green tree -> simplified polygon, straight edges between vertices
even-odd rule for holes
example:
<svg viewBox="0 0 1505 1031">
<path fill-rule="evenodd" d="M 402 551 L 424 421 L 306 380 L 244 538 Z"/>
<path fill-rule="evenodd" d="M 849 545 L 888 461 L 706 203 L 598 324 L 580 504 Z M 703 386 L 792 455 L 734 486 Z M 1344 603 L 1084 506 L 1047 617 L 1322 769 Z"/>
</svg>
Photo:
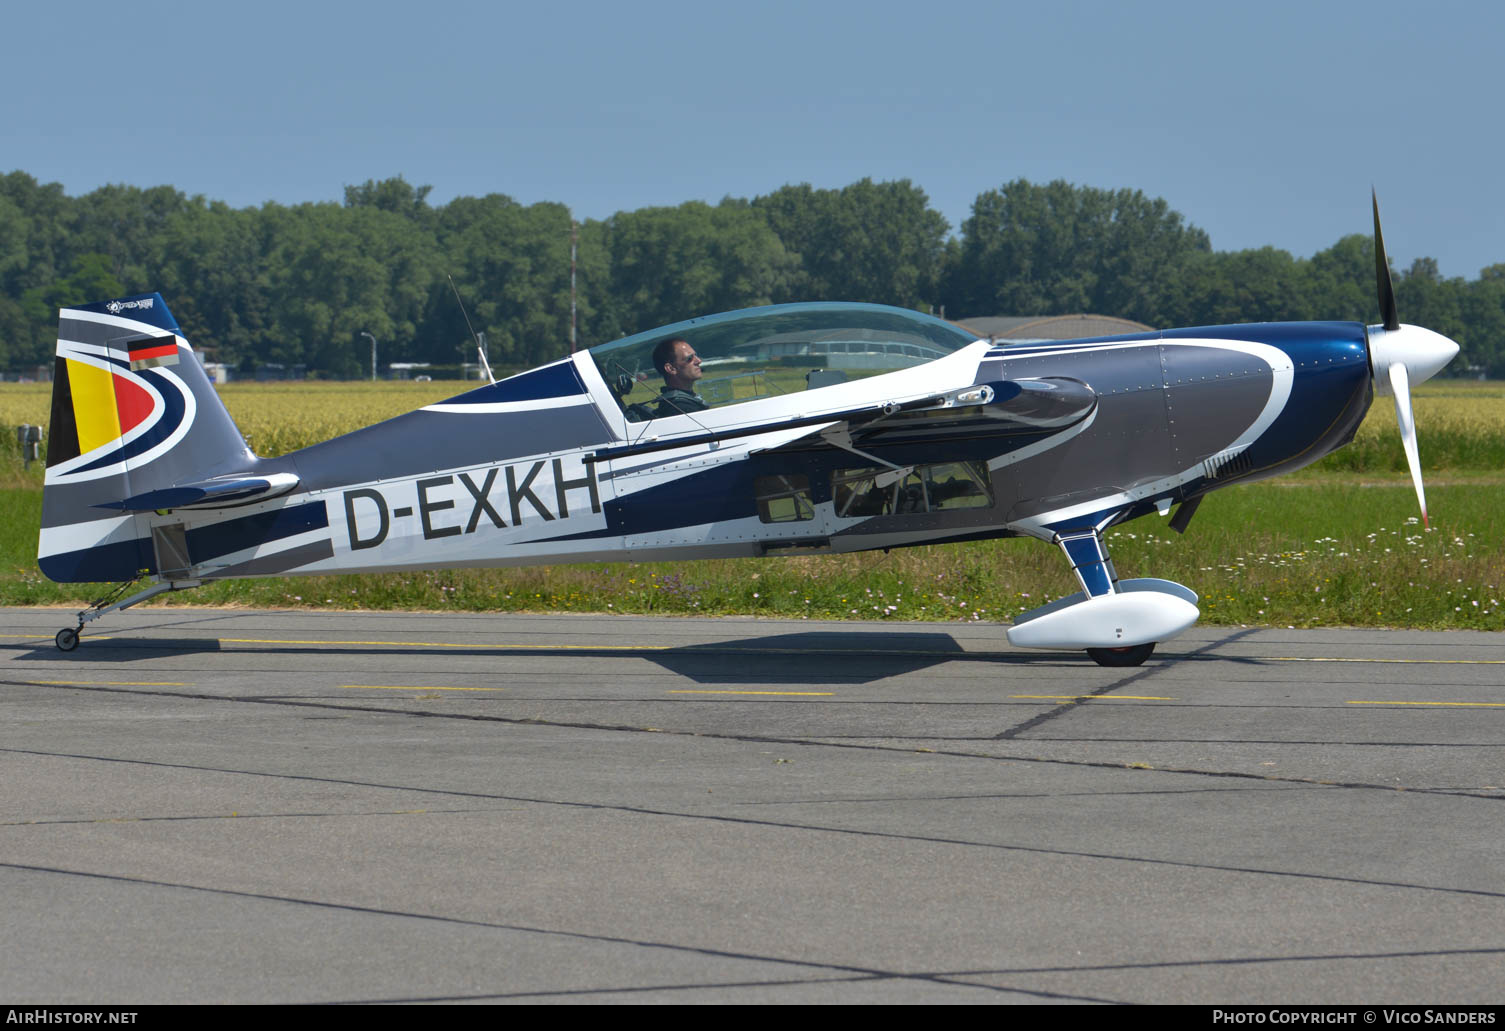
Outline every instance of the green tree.
<svg viewBox="0 0 1505 1031">
<path fill-rule="evenodd" d="M 1058 314 L 1092 311 L 1156 322 L 1165 306 L 1161 284 L 1190 255 L 1211 250 L 1205 233 L 1188 224 L 1161 199 L 1150 199 L 1137 190 L 1106 191 L 1057 181 L 1042 186 L 1020 179 L 979 195 L 964 226 L 961 253 L 947 289 L 947 304 L 959 314 Z"/>
<path fill-rule="evenodd" d="M 439 248 L 475 329 L 485 332 L 493 364 L 528 367 L 568 353 L 569 327 L 570 211 L 562 204 L 521 205 L 506 195 L 494 194 L 482 198 L 458 197 L 439 212 Z M 427 359 L 453 363 L 461 352 L 466 360 L 474 360 L 470 330 L 445 278 L 437 279 L 426 330 Z M 579 308 L 585 325 L 595 321 L 594 291 L 586 284 L 604 279 L 604 256 L 600 248 L 582 246 Z"/>
<path fill-rule="evenodd" d="M 1144 320 L 1161 325 L 1214 325 L 1253 321 L 1279 321 L 1309 317 L 1304 286 L 1306 262 L 1299 262 L 1286 251 L 1268 247 L 1234 252 L 1198 253 L 1188 256 L 1167 274 L 1157 318 Z"/>
<path fill-rule="evenodd" d="M 350 208 L 372 208 L 424 222 L 432 217 L 433 213 L 425 201 L 432 189 L 430 185 L 414 186 L 408 183 L 400 176 L 379 181 L 369 180 L 358 186 L 348 185 L 344 187 L 344 205 Z"/>
<path fill-rule="evenodd" d="M 168 221 L 163 230 L 162 263 L 154 278 L 158 290 L 168 299 L 175 317 L 196 348 L 224 363 L 254 366 L 257 355 L 272 347 L 275 304 L 263 230 L 267 222 L 256 209 L 235 210 L 220 202 L 208 203 L 197 197 Z"/>
<path fill-rule="evenodd" d="M 259 212 L 266 221 L 269 288 L 275 300 L 272 324 L 266 328 L 271 346 L 260 358 L 292 364 L 300 363 L 335 376 L 355 377 L 370 371 L 363 367 L 367 352 L 359 333 L 367 330 L 396 349 L 388 354 L 411 350 L 436 276 L 433 236 L 403 216 L 373 208 L 345 209 L 330 203 L 287 208 L 269 204 Z"/>
<path fill-rule="evenodd" d="M 14 369 L 50 360 L 58 307 L 158 289 L 195 345 L 223 361 L 300 363 L 325 374 L 364 375 L 368 351 L 362 330 L 378 335 L 385 358 L 450 361 L 471 355 L 470 336 L 444 276 L 449 271 L 500 365 L 529 366 L 564 354 L 569 338 L 569 211 L 560 204 L 521 205 L 500 194 L 429 207 L 429 189 L 398 177 L 346 187 L 344 203 L 235 209 L 166 187 L 107 186 L 75 198 L 18 170 L 0 177 L 0 364 Z M 1015 181 L 979 195 L 959 239 L 946 239 L 946 223 L 913 183 L 862 180 L 836 191 L 789 185 L 761 198 L 624 212 L 579 226 L 578 291 L 581 347 L 695 315 L 784 300 L 870 300 L 921 308 L 943 300 L 950 314 L 1103 312 L 1168 326 L 1292 318 L 1376 321 L 1372 240 L 1357 233 L 1304 261 L 1275 248 L 1213 253 L 1204 235 L 1161 201 L 1136 192 Z M 1464 349 L 1459 362 L 1505 376 L 1505 264 L 1485 268 L 1477 280 L 1444 279 L 1429 258 L 1393 275 L 1402 319 L 1452 335 Z"/>
<path fill-rule="evenodd" d="M 112 273 L 128 293 L 149 292 L 155 289 L 154 279 L 164 260 L 164 232 L 171 219 L 185 209 L 190 203 L 182 193 L 168 186 L 145 189 L 121 185 L 108 185 L 78 198 L 75 206 L 76 220 L 70 251 L 72 256 L 85 253 L 106 255 Z"/>
<path fill-rule="evenodd" d="M 1461 357 L 1457 363 L 1459 369 L 1477 363 L 1473 346 L 1473 332 L 1464 317 L 1466 285 L 1462 278 L 1444 279 L 1434 258 L 1423 257 L 1415 260 L 1395 284 L 1398 314 L 1404 322 L 1425 327 L 1452 338 L 1460 345 Z"/>
<path fill-rule="evenodd" d="M 1505 378 L 1505 264 L 1495 264 L 1483 269 L 1478 280 L 1469 284 L 1462 302 L 1464 321 L 1468 328 L 1468 347 L 1455 365 L 1459 374 L 1465 373 L 1470 365 L 1493 378 Z"/>
<path fill-rule="evenodd" d="M 727 200 L 715 207 L 692 201 L 674 208 L 647 208 L 612 216 L 603 230 L 610 259 L 614 323 L 632 332 L 704 314 L 772 303 L 775 298 L 786 296 L 798 272 L 798 259 L 789 254 L 763 218 L 746 205 Z"/>
<path fill-rule="evenodd" d="M 68 275 L 45 286 L 34 287 L 21 295 L 20 312 L 31 328 L 28 339 L 18 341 L 11 359 L 23 364 L 42 364 L 50 361 L 53 354 L 58 309 L 89 303 L 127 293 L 113 273 L 111 258 L 101 254 L 84 254 L 75 258 Z"/>
<path fill-rule="evenodd" d="M 867 178 L 838 190 L 815 190 L 808 184 L 786 186 L 752 202 L 752 207 L 764 216 L 788 252 L 800 258 L 801 272 L 790 280 L 788 300 L 845 300 L 892 304 L 907 307 L 929 307 L 934 303 L 945 256 L 948 222 L 930 206 L 925 192 L 906 180 L 877 183 Z"/>
<path fill-rule="evenodd" d="M 1306 279 L 1309 304 L 1307 317 L 1311 318 L 1374 323 L 1379 319 L 1373 238 L 1366 234 L 1353 234 L 1344 237 L 1331 247 L 1315 254 L 1306 265 Z"/>
<path fill-rule="evenodd" d="M 14 268 L 9 274 L 5 284 L 6 290 L 16 297 L 30 289 L 48 285 L 65 272 L 59 271 L 67 268 L 76 219 L 76 203 L 66 196 L 58 183 L 42 185 L 25 173 L 17 171 L 0 178 L 0 196 L 8 200 L 12 210 L 10 234 L 24 246 L 24 267 Z"/>
</svg>

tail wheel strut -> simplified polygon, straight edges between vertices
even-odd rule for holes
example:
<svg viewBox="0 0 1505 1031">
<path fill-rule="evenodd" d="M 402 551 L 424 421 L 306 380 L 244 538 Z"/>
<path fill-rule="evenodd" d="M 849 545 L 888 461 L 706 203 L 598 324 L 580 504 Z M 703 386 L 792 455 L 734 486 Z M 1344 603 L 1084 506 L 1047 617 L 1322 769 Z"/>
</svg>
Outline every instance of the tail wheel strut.
<svg viewBox="0 0 1505 1031">
<path fill-rule="evenodd" d="M 116 601 L 127 590 L 138 581 L 133 580 L 121 584 L 104 597 L 78 614 L 78 626 L 61 628 L 55 636 L 56 647 L 63 652 L 70 652 L 78 646 L 80 634 L 85 624 L 109 613 L 131 607 L 162 593 L 189 589 L 200 586 L 203 581 L 193 580 L 162 581 L 153 584 L 122 600 Z"/>
</svg>

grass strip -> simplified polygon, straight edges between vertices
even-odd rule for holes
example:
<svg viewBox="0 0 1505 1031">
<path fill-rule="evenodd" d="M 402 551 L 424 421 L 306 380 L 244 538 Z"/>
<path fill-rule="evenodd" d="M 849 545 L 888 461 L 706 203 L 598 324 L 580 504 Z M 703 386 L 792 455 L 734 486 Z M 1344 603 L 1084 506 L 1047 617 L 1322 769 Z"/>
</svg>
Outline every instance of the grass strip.
<svg viewBox="0 0 1505 1031">
<path fill-rule="evenodd" d="M 1409 483 L 1367 484 L 1276 481 L 1225 490 L 1207 498 L 1184 537 L 1156 516 L 1109 531 L 1109 548 L 1121 577 L 1163 576 L 1199 591 L 1204 623 L 1228 625 L 1411 627 L 1505 630 L 1505 489 L 1496 477 L 1430 487 L 1431 529 L 1421 528 Z M 603 564 L 225 581 L 165 598 L 152 604 L 349 609 L 753 615 L 792 618 L 1009 622 L 1017 613 L 1078 589 L 1060 553 L 1034 540 L 1001 540 L 836 556 Z M 41 490 L 24 487 L 0 490 L 0 605 L 84 604 L 106 591 L 105 585 L 56 585 L 41 576 L 34 559 Z"/>
</svg>

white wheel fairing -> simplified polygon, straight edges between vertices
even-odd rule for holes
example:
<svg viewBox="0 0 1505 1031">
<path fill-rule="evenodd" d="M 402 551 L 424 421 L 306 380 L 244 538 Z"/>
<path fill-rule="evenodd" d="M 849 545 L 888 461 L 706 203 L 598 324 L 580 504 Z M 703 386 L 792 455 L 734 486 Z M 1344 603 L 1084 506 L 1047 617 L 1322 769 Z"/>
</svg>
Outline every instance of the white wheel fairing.
<svg viewBox="0 0 1505 1031">
<path fill-rule="evenodd" d="M 1055 608 L 1047 607 L 1037 615 L 1006 629 L 1009 643 L 1017 647 L 1079 650 L 1089 648 L 1111 648 L 1126 647 L 1168 640 L 1183 632 L 1196 622 L 1200 610 L 1183 596 L 1154 590 L 1107 594 L 1081 600 Z"/>
</svg>

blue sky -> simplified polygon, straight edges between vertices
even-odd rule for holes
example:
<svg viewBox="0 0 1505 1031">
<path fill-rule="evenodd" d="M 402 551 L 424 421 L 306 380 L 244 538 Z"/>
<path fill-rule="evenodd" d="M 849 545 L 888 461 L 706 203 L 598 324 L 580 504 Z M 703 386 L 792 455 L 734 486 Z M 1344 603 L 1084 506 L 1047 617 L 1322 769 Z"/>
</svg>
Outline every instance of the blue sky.
<svg viewBox="0 0 1505 1031">
<path fill-rule="evenodd" d="M 913 180 L 957 229 L 978 193 L 1019 177 L 1143 191 L 1164 198 L 1224 250 L 1271 245 L 1305 256 L 1369 225 L 1369 186 L 1378 188 L 1390 255 L 1402 269 L 1418 256 L 1436 257 L 1445 275 L 1475 278 L 1483 265 L 1505 261 L 1505 200 L 1498 51 L 1505 42 L 1505 5 L 1449 2 L 1094 3 L 824 2 L 570 4 L 271 1 L 236 5 L 171 3 L 10 5 L 1 71 L 0 171 L 22 170 L 75 196 L 105 183 L 165 184 L 237 206 L 341 199 L 343 185 L 398 175 L 433 187 L 432 202 L 499 191 L 525 203 L 557 200 L 585 219 L 645 206 L 763 194 L 789 182 L 836 188 L 863 177 Z"/>
</svg>

